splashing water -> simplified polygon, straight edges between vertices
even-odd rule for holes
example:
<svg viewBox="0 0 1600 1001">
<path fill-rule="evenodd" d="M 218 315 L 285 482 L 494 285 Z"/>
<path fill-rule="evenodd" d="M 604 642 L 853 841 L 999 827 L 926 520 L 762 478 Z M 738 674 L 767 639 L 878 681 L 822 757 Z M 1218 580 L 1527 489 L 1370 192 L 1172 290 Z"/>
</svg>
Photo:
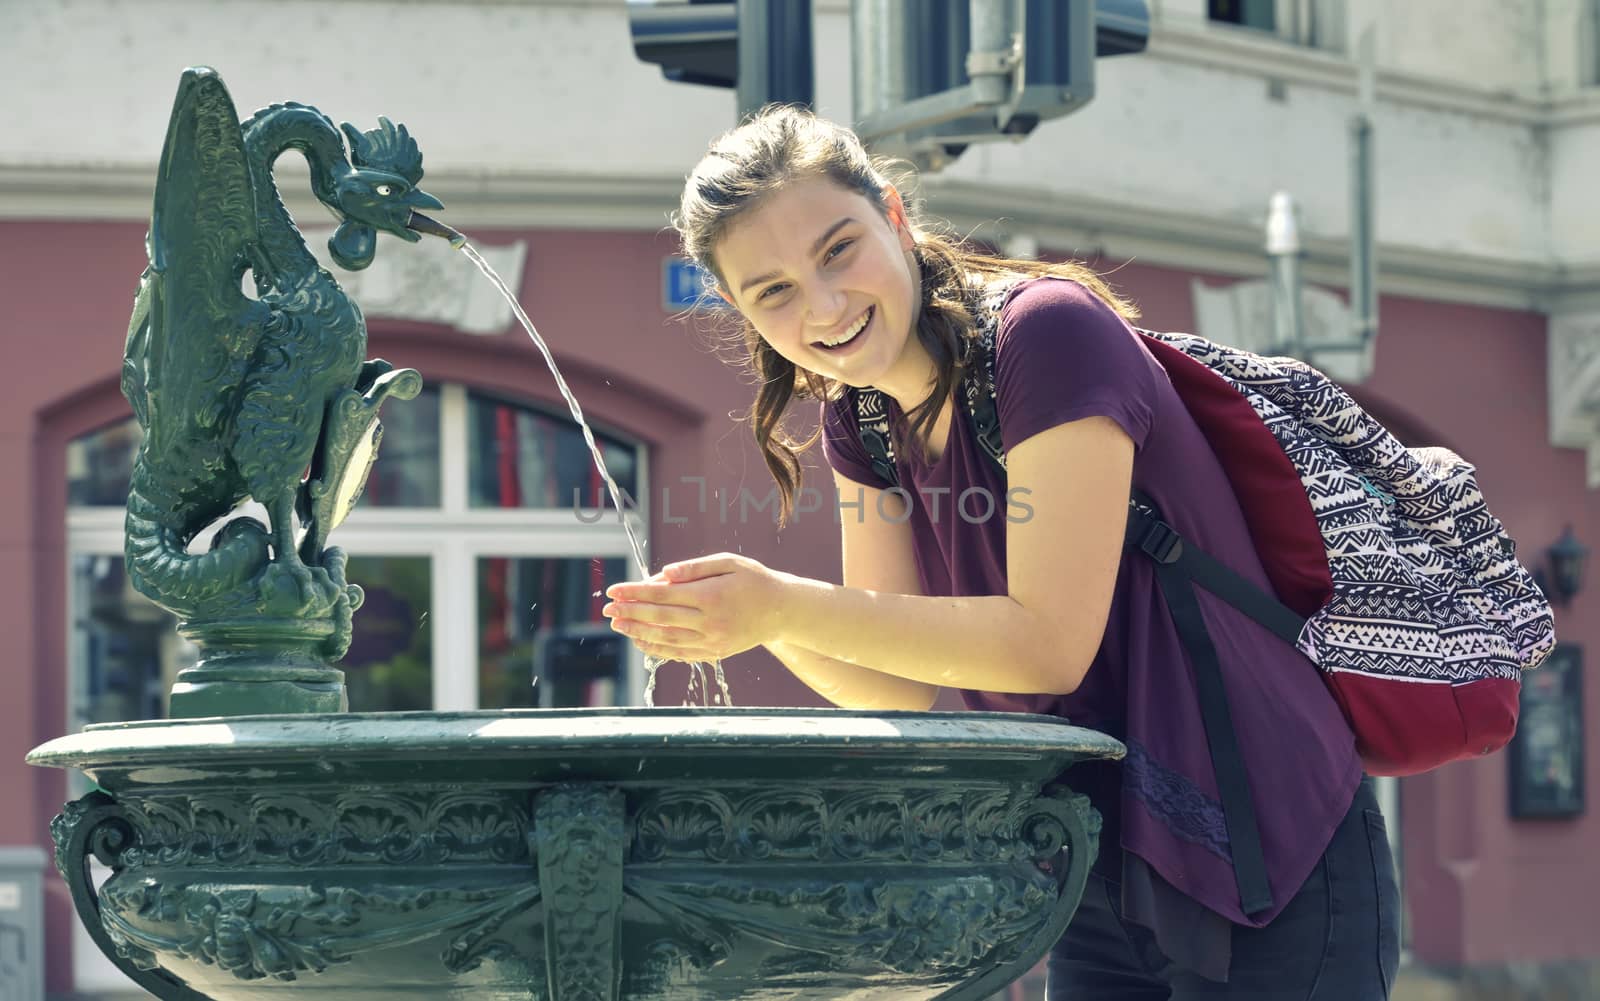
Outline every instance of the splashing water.
<svg viewBox="0 0 1600 1001">
<path fill-rule="evenodd" d="M 520 323 L 541 353 L 587 444 L 596 466 L 606 485 L 614 506 L 619 513 L 624 511 L 620 489 L 610 473 L 591 429 L 584 418 L 580 405 L 566 383 L 547 345 L 515 296 L 497 273 L 471 244 L 463 240 L 458 245 L 452 241 L 490 281 L 510 305 Z M 712 705 L 712 695 L 706 680 L 705 664 L 692 663 L 689 690 L 690 698 L 698 690 L 705 705 Z M 651 573 L 642 543 L 636 535 L 630 518 L 622 517 L 622 523 L 631 549 L 637 563 L 646 575 Z M 657 672 L 663 661 L 654 657 L 646 656 L 647 680 L 644 695 L 645 706 L 653 707 Z M 725 706 L 732 706 L 721 662 L 717 660 L 711 663 L 718 692 L 715 703 Z"/>
</svg>

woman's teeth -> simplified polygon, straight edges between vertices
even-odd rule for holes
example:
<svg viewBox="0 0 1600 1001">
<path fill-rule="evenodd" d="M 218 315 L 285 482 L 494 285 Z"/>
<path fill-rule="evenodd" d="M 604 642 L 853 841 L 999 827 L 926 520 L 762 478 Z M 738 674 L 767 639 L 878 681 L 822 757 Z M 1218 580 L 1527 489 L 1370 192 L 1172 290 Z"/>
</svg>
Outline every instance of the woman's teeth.
<svg viewBox="0 0 1600 1001">
<path fill-rule="evenodd" d="M 840 347 L 854 340 L 871 320 L 873 313 L 873 308 L 869 308 L 866 313 L 837 339 L 830 341 L 825 340 L 819 343 L 826 349 L 832 349 Z"/>
</svg>

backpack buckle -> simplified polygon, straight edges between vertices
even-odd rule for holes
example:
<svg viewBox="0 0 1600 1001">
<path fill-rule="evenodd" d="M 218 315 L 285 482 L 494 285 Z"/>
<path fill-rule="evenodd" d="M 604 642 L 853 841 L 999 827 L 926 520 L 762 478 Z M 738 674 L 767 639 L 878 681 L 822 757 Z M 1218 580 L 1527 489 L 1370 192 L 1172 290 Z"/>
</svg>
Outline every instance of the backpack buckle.
<svg viewBox="0 0 1600 1001">
<path fill-rule="evenodd" d="M 1182 555 L 1183 548 L 1181 536 L 1169 525 L 1163 521 L 1157 520 L 1148 525 L 1138 543 L 1139 549 L 1160 564 L 1170 564 L 1176 562 Z"/>
</svg>

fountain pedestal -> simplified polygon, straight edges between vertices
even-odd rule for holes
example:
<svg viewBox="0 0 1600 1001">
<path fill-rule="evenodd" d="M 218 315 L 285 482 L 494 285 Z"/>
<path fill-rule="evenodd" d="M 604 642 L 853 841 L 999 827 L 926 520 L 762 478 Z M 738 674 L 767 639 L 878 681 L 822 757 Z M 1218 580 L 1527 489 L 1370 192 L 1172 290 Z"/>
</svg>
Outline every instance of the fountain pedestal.
<svg viewBox="0 0 1600 1001">
<path fill-rule="evenodd" d="M 31 763 L 82 768 L 101 789 L 70 805 L 54 825 L 58 861 L 88 931 L 113 961 L 161 999 L 295 998 L 656 999 L 982 999 L 1028 971 L 1062 933 L 1076 906 L 1096 850 L 1099 816 L 1059 782 L 1076 761 L 1122 754 L 1115 740 L 1052 718 L 1014 715 L 774 710 L 619 709 L 613 710 L 262 716 L 104 725 L 40 746 Z M 91 855 L 113 869 L 97 890 L 87 876 Z"/>
</svg>

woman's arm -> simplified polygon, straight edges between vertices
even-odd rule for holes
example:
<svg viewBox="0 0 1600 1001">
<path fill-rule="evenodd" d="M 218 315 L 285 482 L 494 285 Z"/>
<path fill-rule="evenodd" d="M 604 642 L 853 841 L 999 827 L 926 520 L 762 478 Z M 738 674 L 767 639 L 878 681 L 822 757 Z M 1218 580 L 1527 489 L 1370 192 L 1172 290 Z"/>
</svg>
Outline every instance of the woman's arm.
<svg viewBox="0 0 1600 1001">
<path fill-rule="evenodd" d="M 1008 453 L 1008 481 L 1012 489 L 1025 488 L 1031 514 L 1007 524 L 1008 594 L 1001 596 L 939 598 L 856 589 L 796 578 L 787 581 L 784 613 L 776 624 L 778 640 L 892 675 L 933 684 L 1014 693 L 1068 693 L 1076 689 L 1100 645 L 1109 610 L 1125 532 L 1134 448 L 1130 438 L 1115 421 L 1097 417 L 1057 425 L 1020 443 Z"/>
<path fill-rule="evenodd" d="M 836 493 L 843 495 L 859 487 L 864 491 L 861 511 L 883 511 L 891 517 L 841 518 L 842 579 L 847 588 L 902 594 L 918 594 L 922 590 L 915 565 L 914 543 L 901 498 L 858 484 L 834 470 Z M 796 645 L 774 640 L 765 646 L 815 692 L 843 708 L 926 710 L 934 704 L 940 691 L 937 686 L 890 675 L 832 657 Z"/>
<path fill-rule="evenodd" d="M 1054 426 L 1017 444 L 1008 454 L 1008 479 L 1013 490 L 1024 489 L 1031 514 L 1007 525 L 1008 595 L 973 597 L 935 597 L 839 585 L 773 572 L 750 559 L 726 554 L 687 561 L 664 568 L 665 582 L 614 585 L 612 597 L 643 604 L 616 614 L 634 620 L 618 628 L 636 638 L 691 657 L 727 656 L 763 642 L 795 647 L 884 674 L 929 685 L 1015 693 L 1069 693 L 1079 685 L 1100 644 L 1108 614 L 1125 532 L 1134 447 L 1131 437 L 1111 418 L 1092 417 Z"/>
<path fill-rule="evenodd" d="M 886 674 L 777 641 L 764 644 L 791 672 L 813 690 L 836 706 L 852 709 L 926 711 L 934 705 L 940 690 L 935 686 Z"/>
</svg>

